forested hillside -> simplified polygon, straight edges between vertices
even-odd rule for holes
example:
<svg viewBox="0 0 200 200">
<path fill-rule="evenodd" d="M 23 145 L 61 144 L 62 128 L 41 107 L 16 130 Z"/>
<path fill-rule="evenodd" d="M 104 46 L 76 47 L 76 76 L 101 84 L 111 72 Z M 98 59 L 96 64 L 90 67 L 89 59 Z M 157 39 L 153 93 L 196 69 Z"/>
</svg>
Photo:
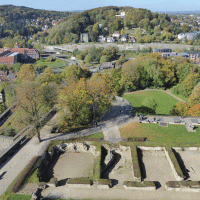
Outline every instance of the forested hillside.
<svg viewBox="0 0 200 200">
<path fill-rule="evenodd" d="M 41 25 L 46 24 L 50 25 L 50 21 L 55 20 L 61 19 L 70 15 L 72 13 L 68 12 L 51 11 L 36 9 L 34 9 L 22 6 L 5 5 L 1 5 L 3 6 L 0 6 L 0 38 L 8 37 L 9 36 L 14 37 L 15 34 L 23 36 L 29 36 L 41 30 Z M 38 24 L 35 23 L 38 18 Z"/>
<path fill-rule="evenodd" d="M 140 32 L 142 28 L 146 33 L 155 37 L 160 35 L 160 31 L 166 29 L 164 33 L 168 40 L 173 34 L 169 31 L 174 31 L 173 26 L 168 15 L 165 14 L 153 13 L 149 10 L 145 9 L 140 9 L 129 7 L 117 7 L 111 6 L 109 7 L 102 7 L 89 10 L 79 13 L 75 13 L 71 15 L 64 19 L 58 24 L 49 31 L 49 35 L 46 39 L 47 44 L 59 44 L 71 42 L 79 42 L 80 33 L 88 33 L 91 40 L 92 41 L 96 42 L 99 35 L 109 36 L 116 31 L 120 31 L 122 35 L 125 30 L 135 28 L 141 28 L 138 32 L 137 36 L 140 37 Z M 126 13 L 124 17 L 116 16 L 124 11 Z"/>
</svg>

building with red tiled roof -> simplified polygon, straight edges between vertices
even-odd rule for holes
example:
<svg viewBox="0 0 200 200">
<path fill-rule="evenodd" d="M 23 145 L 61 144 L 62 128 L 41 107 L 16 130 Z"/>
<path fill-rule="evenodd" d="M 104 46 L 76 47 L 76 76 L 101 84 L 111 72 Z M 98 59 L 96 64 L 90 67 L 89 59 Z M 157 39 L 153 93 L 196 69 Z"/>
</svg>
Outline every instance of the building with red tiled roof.
<svg viewBox="0 0 200 200">
<path fill-rule="evenodd" d="M 21 48 L 11 48 L 9 49 L 5 48 L 1 48 L 0 51 L 0 64 L 5 64 L 12 65 L 18 62 L 23 62 L 21 63 L 28 61 L 32 61 L 40 58 L 40 54 L 38 50 L 37 49 Z"/>
</svg>

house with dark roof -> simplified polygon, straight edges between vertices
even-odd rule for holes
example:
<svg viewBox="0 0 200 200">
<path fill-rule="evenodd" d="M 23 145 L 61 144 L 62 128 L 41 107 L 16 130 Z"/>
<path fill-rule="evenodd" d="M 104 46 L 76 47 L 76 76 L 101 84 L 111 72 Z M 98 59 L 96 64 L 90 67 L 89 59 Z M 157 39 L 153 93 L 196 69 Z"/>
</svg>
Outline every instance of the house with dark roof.
<svg viewBox="0 0 200 200">
<path fill-rule="evenodd" d="M 99 68 L 99 70 L 103 70 L 108 69 L 115 68 L 115 62 L 104 62 L 103 64 L 102 62 Z"/>
<path fill-rule="evenodd" d="M 121 42 L 127 42 L 128 40 L 128 34 L 125 34 L 121 35 Z"/>
</svg>

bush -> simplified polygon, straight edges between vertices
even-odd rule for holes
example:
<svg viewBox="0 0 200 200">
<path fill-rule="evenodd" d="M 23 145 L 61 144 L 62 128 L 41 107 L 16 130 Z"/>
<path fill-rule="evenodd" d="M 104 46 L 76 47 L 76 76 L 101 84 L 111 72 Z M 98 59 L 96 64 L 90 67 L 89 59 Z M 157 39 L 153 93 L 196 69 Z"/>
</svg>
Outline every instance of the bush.
<svg viewBox="0 0 200 200">
<path fill-rule="evenodd" d="M 23 170 L 14 182 L 11 187 L 10 190 L 11 193 L 16 193 L 23 184 L 28 176 L 29 176 L 36 163 L 37 163 L 40 157 L 38 156 L 36 156 L 32 159 L 31 160 Z"/>
<path fill-rule="evenodd" d="M 143 137 L 139 137 L 131 138 L 133 137 L 128 137 L 127 140 L 127 142 L 143 142 L 147 141 L 147 140 L 146 136 L 145 138 Z"/>
<path fill-rule="evenodd" d="M 8 136 L 14 136 L 16 133 L 14 128 L 8 128 L 6 129 L 5 130 L 5 135 Z"/>
</svg>

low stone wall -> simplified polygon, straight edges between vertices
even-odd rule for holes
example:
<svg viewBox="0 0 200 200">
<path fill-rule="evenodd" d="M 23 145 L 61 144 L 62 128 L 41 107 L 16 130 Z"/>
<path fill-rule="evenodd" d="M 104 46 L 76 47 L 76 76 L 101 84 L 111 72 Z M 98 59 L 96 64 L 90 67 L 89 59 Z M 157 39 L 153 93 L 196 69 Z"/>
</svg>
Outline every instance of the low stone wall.
<svg viewBox="0 0 200 200">
<path fill-rule="evenodd" d="M 67 189 L 68 188 L 72 188 L 85 189 L 91 188 L 93 187 L 89 184 L 66 184 Z"/>
<path fill-rule="evenodd" d="M 150 191 L 155 191 L 156 189 L 156 187 L 128 187 L 124 185 L 123 186 L 124 188 L 128 190 L 137 190 Z"/>
<path fill-rule="evenodd" d="M 169 191 L 183 192 L 198 192 L 199 194 L 200 190 L 199 188 L 193 189 L 195 188 L 174 188 L 165 186 L 165 189 Z"/>
<path fill-rule="evenodd" d="M 173 149 L 178 150 L 187 150 L 196 151 L 200 151 L 200 147 L 172 147 Z"/>
<path fill-rule="evenodd" d="M 99 156 L 99 153 L 100 152 L 96 151 L 96 147 L 92 145 L 91 146 L 89 142 L 84 142 L 82 143 L 63 143 L 62 145 L 58 145 L 57 148 L 62 151 L 71 152 L 88 152 L 94 155 L 95 156 Z"/>
</svg>

